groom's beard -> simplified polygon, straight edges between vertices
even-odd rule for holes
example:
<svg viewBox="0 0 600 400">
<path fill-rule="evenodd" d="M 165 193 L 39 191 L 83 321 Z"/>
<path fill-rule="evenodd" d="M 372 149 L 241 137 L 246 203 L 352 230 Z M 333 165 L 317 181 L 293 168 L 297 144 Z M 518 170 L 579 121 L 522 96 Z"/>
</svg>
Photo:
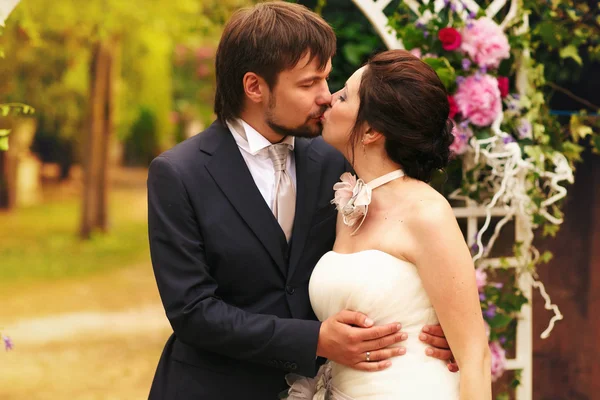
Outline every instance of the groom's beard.
<svg viewBox="0 0 600 400">
<path fill-rule="evenodd" d="M 274 120 L 272 111 L 275 107 L 274 102 L 269 104 L 269 109 L 266 115 L 266 121 L 270 128 L 277 133 L 284 136 L 311 138 L 322 135 L 323 126 L 320 120 L 315 122 L 314 120 L 322 115 L 327 109 L 326 105 L 323 107 L 316 113 L 309 115 L 304 124 L 294 128 L 290 128 L 279 124 Z"/>
</svg>

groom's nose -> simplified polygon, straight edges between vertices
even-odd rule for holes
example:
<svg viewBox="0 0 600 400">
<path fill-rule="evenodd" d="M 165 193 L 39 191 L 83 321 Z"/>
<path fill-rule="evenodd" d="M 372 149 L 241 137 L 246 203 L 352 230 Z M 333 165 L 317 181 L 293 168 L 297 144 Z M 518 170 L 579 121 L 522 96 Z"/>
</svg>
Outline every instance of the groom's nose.
<svg viewBox="0 0 600 400">
<path fill-rule="evenodd" d="M 330 89 L 326 89 L 325 91 L 318 96 L 316 101 L 318 106 L 324 107 L 328 107 L 331 105 L 332 99 L 332 95 L 329 90 Z"/>
</svg>

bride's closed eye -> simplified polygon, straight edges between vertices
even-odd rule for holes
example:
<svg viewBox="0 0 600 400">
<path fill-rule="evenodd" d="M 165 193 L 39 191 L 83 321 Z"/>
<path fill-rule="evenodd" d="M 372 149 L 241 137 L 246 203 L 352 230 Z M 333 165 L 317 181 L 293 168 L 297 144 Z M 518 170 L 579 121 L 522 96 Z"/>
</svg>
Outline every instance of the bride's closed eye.
<svg viewBox="0 0 600 400">
<path fill-rule="evenodd" d="M 346 101 L 346 99 L 347 99 L 345 94 L 343 93 L 338 93 L 335 99 L 336 102 L 338 100 L 342 102 Z"/>
</svg>

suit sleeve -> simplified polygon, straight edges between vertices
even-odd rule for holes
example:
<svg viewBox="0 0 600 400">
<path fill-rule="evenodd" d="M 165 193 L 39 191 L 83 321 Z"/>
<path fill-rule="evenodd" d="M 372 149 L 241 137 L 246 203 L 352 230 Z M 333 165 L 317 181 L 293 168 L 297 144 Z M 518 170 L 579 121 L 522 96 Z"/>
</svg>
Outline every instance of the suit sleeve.
<svg viewBox="0 0 600 400">
<path fill-rule="evenodd" d="M 275 316 L 249 313 L 226 303 L 215 295 L 218 286 L 207 265 L 199 221 L 192 207 L 184 184 L 173 163 L 163 155 L 151 162 L 148 179 L 148 210 L 149 238 L 152 263 L 158 287 L 167 316 L 177 338 L 187 345 L 233 358 L 270 366 L 310 376 L 314 376 L 316 365 L 315 360 L 320 325 L 318 321 L 279 318 Z"/>
</svg>

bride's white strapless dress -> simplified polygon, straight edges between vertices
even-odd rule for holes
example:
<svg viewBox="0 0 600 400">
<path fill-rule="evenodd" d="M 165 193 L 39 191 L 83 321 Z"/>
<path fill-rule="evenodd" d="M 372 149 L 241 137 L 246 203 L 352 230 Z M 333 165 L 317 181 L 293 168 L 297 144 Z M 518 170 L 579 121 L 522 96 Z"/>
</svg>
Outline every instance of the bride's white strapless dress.
<svg viewBox="0 0 600 400">
<path fill-rule="evenodd" d="M 331 252 L 326 253 L 316 266 L 310 280 L 309 289 L 311 304 L 319 320 L 323 321 L 344 309 L 362 312 L 374 320 L 376 325 L 402 323 L 402 332 L 408 333 L 408 339 L 397 346 L 405 346 L 407 351 L 405 355 L 391 358 L 392 366 L 385 370 L 374 372 L 363 372 L 332 362 L 328 363 L 330 378 L 327 392 L 322 398 L 366 400 L 457 400 L 459 396 L 459 373 L 453 373 L 448 370 L 445 362 L 425 355 L 426 346 L 418 337 L 425 324 L 437 324 L 438 320 L 429 298 L 425 291 L 415 265 L 378 250 L 367 250 L 356 253 L 346 254 Z"/>
</svg>

